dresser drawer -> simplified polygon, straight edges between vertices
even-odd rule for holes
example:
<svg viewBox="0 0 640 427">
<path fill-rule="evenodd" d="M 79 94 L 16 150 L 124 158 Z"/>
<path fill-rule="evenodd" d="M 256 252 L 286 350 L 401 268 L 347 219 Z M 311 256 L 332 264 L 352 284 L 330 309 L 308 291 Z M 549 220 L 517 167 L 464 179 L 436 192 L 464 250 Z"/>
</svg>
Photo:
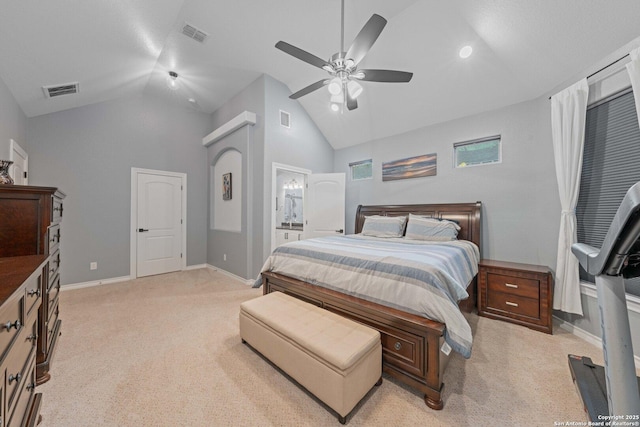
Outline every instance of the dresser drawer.
<svg viewBox="0 0 640 427">
<path fill-rule="evenodd" d="M 60 224 L 56 224 L 49 227 L 48 231 L 49 249 L 49 253 L 53 253 L 58 246 L 60 242 L 60 238 L 61 234 L 60 229 Z"/>
<path fill-rule="evenodd" d="M 50 306 L 54 302 L 52 301 L 57 301 L 60 289 L 60 277 L 58 274 L 55 279 L 53 281 L 51 288 L 48 290 L 47 295 L 47 300 Z"/>
<path fill-rule="evenodd" d="M 57 300 L 52 301 L 50 306 L 50 310 L 48 314 L 48 321 L 46 325 L 47 329 L 47 345 L 49 348 L 53 340 L 55 331 L 56 322 L 58 321 L 59 313 L 58 298 Z"/>
<path fill-rule="evenodd" d="M 54 223 L 58 223 L 61 221 L 63 213 L 63 203 L 61 199 L 57 197 L 53 196 L 52 197 L 52 207 L 51 222 Z"/>
<path fill-rule="evenodd" d="M 20 335 L 12 349 L 10 356 L 7 360 L 6 366 L 5 377 L 6 402 L 7 412 L 10 416 L 15 406 L 19 392 L 24 382 L 33 382 L 31 376 L 33 369 L 33 362 L 35 357 L 36 343 L 36 318 Z M 31 368 L 31 373 L 28 369 Z"/>
<path fill-rule="evenodd" d="M 532 318 L 539 319 L 540 315 L 540 309 L 539 300 L 535 299 L 526 298 L 515 295 L 508 294 L 500 292 L 490 292 L 488 296 L 487 309 L 494 309 L 518 315 L 525 316 Z"/>
<path fill-rule="evenodd" d="M 22 311 L 24 296 L 23 292 L 19 297 L 13 298 L 5 303 L 0 311 L 0 361 L 5 355 L 7 350 L 10 348 L 12 343 L 22 328 L 24 319 Z"/>
<path fill-rule="evenodd" d="M 20 382 L 12 409 L 8 411 L 8 422 L 7 426 L 17 426 L 34 425 L 37 421 L 37 412 L 39 411 L 39 407 L 34 409 L 35 414 L 28 410 L 32 401 L 35 397 L 35 353 L 29 359 L 28 367 L 25 371 L 25 376 Z M 31 415 L 33 416 L 31 420 L 25 419 Z"/>
<path fill-rule="evenodd" d="M 41 288 L 42 275 L 39 275 L 26 282 L 25 291 L 25 300 L 26 314 L 25 318 L 29 318 L 34 311 L 39 307 L 41 301 L 41 297 L 42 293 Z"/>
<path fill-rule="evenodd" d="M 527 298 L 539 299 L 540 288 L 540 284 L 539 280 L 492 273 L 488 273 L 487 276 L 489 294 L 497 292 L 507 293 L 516 296 L 521 296 Z"/>
<path fill-rule="evenodd" d="M 54 279 L 59 269 L 60 264 L 61 262 L 60 255 L 60 251 L 56 250 L 54 254 L 52 254 L 49 260 L 49 286 L 47 287 L 51 287 L 52 283 L 52 279 Z"/>
</svg>

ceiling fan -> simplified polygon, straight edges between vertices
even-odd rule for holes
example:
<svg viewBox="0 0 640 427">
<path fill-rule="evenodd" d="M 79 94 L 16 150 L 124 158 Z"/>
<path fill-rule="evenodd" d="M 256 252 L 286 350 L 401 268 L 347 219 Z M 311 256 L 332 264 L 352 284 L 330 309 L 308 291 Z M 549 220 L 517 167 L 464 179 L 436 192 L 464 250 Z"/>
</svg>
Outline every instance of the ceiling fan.
<svg viewBox="0 0 640 427">
<path fill-rule="evenodd" d="M 283 41 L 276 43 L 275 47 L 292 56 L 328 72 L 331 76 L 318 81 L 290 95 L 290 99 L 296 99 L 308 94 L 326 85 L 331 95 L 331 107 L 335 112 L 346 106 L 348 110 L 354 110 L 358 106 L 356 98 L 362 93 L 363 88 L 357 81 L 397 83 L 405 83 L 411 80 L 413 73 L 403 71 L 372 69 L 357 69 L 358 65 L 371 48 L 381 33 L 387 22 L 384 18 L 374 13 L 355 38 L 347 51 L 344 50 L 344 0 L 341 1 L 341 40 L 340 51 L 326 61 L 310 53 Z"/>
</svg>

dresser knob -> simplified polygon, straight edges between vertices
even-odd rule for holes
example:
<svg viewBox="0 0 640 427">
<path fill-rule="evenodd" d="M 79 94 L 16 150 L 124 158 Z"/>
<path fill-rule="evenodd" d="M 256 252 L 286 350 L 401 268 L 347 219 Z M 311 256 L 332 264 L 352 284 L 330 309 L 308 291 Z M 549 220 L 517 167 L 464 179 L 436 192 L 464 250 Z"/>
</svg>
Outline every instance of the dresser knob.
<svg viewBox="0 0 640 427">
<path fill-rule="evenodd" d="M 394 345 L 395 350 L 398 351 L 402 348 L 402 344 L 400 342 L 396 342 Z"/>
<path fill-rule="evenodd" d="M 36 388 L 34 387 L 36 386 L 34 382 L 31 383 L 26 386 L 27 391 L 30 391 Z"/>
<path fill-rule="evenodd" d="M 19 320 L 17 320 L 13 323 L 10 322 L 10 321 L 5 324 L 4 325 L 4 326 L 8 332 L 12 327 L 15 327 L 16 330 L 20 328 L 21 324 Z"/>
<path fill-rule="evenodd" d="M 34 341 L 34 343 L 37 337 L 37 335 L 36 334 L 32 334 L 27 337 L 27 341 Z"/>
<path fill-rule="evenodd" d="M 28 295 L 31 296 L 37 295 L 39 297 L 41 294 L 41 292 L 39 288 L 37 289 L 33 289 L 29 291 L 28 290 Z"/>
<path fill-rule="evenodd" d="M 21 373 L 14 374 L 16 375 L 11 374 L 8 379 L 8 383 L 11 384 L 14 380 L 17 382 L 21 381 L 22 375 Z"/>
</svg>

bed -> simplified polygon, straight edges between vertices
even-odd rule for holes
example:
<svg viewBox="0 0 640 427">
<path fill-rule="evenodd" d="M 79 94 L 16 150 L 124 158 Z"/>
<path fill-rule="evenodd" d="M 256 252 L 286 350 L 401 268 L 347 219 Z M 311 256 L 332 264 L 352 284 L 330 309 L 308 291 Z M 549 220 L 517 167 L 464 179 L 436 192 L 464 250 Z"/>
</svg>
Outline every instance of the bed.
<svg viewBox="0 0 640 427">
<path fill-rule="evenodd" d="M 442 409 L 443 375 L 452 350 L 448 343 L 454 344 L 453 348 L 468 357 L 455 339 L 451 339 L 452 325 L 448 330 L 444 323 L 427 318 L 413 310 L 397 308 L 368 297 L 349 295 L 326 283 L 322 286 L 290 276 L 308 277 L 299 273 L 301 264 L 296 264 L 296 274 L 286 274 L 270 271 L 268 259 L 261 277 L 264 294 L 279 291 L 373 327 L 381 333 L 383 352 L 383 370 L 393 378 L 423 393 L 426 405 L 434 409 Z M 374 215 L 394 217 L 412 214 L 454 221 L 459 225 L 458 240 L 472 242 L 480 249 L 481 203 L 477 203 L 359 206 L 356 213 L 355 234 L 362 231 L 366 217 Z M 476 292 L 476 277 L 475 272 L 464 288 L 469 297 L 457 303 L 459 311 L 471 312 L 475 308 Z M 294 244 L 283 247 L 282 251 L 293 251 Z M 347 250 L 343 247 L 335 252 L 342 253 Z M 308 241 L 304 244 L 308 247 L 313 243 Z M 366 241 L 359 246 L 367 246 Z"/>
</svg>

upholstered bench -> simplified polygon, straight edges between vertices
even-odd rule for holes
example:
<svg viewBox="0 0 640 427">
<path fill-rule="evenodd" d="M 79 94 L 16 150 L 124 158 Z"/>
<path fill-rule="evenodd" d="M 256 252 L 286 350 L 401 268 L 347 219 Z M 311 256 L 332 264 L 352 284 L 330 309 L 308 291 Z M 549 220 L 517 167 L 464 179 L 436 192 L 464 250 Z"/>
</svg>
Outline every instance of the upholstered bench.
<svg viewBox="0 0 640 427">
<path fill-rule="evenodd" d="M 381 384 L 382 364 L 381 340 L 379 332 L 366 326 L 279 292 L 272 293 L 241 303 L 239 322 L 241 338 L 336 412 L 340 422 L 344 425 L 347 416 L 373 386 Z"/>
</svg>

